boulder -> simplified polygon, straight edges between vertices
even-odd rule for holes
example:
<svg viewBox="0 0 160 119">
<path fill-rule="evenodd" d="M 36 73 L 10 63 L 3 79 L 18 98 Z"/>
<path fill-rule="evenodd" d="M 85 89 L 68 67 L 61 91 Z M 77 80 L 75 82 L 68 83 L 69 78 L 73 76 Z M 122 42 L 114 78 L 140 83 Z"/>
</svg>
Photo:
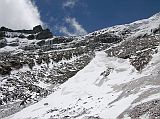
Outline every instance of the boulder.
<svg viewBox="0 0 160 119">
<path fill-rule="evenodd" d="M 47 30 L 44 30 L 37 34 L 36 39 L 39 40 L 46 39 L 54 37 L 53 36 L 49 29 L 45 29 Z"/>
<path fill-rule="evenodd" d="M 122 41 L 122 39 L 120 37 L 107 33 L 103 34 L 101 34 L 95 37 L 94 40 L 95 42 L 108 43 L 116 43 Z"/>
</svg>

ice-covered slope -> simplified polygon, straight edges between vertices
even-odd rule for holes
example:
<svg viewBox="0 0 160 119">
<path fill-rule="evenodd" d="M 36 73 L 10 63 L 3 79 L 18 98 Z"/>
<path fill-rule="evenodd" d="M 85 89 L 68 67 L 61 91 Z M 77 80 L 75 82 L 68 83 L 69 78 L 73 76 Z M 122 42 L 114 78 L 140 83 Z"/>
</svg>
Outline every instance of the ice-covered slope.
<svg viewBox="0 0 160 119">
<path fill-rule="evenodd" d="M 116 87 L 116 85 L 126 82 L 130 81 L 134 76 L 139 77 L 140 75 L 136 72 L 132 66 L 130 66 L 128 61 L 126 60 L 114 58 L 107 58 L 106 54 L 103 52 L 98 52 L 100 53 L 96 53 L 96 57 L 91 61 L 91 63 L 82 70 L 80 71 L 73 77 L 68 81 L 62 85 L 60 87 L 59 91 L 56 92 L 52 94 L 45 99 L 34 105 L 18 113 L 14 116 L 11 116 L 12 119 L 34 118 L 38 117 L 39 118 L 47 119 L 52 117 L 53 119 L 55 118 L 59 119 L 67 117 L 70 118 L 80 118 L 88 116 L 101 116 L 105 118 L 106 116 L 109 118 L 115 118 L 119 114 L 124 111 L 137 96 L 138 95 L 134 95 L 121 100 L 121 101 L 114 104 L 108 104 L 110 103 L 116 99 L 122 92 L 120 91 L 115 91 L 113 87 Z M 129 78 L 126 76 L 130 74 Z M 117 70 L 112 70 L 115 68 Z M 123 104 L 123 107 L 120 106 Z M 108 77 L 106 76 L 109 75 Z"/>
<path fill-rule="evenodd" d="M 6 119 L 102 119 L 128 118 L 128 113 L 123 113 L 139 104 L 148 101 L 159 98 L 159 93 L 158 92 L 160 88 L 158 79 L 159 75 L 155 73 L 160 70 L 159 68 L 160 62 L 158 58 L 160 55 L 160 53 L 156 54 L 153 59 L 148 66 L 141 73 L 135 70 L 134 66 L 131 66 L 129 60 L 125 59 L 107 57 L 106 53 L 102 52 L 97 52 L 95 57 L 84 69 L 80 71 L 73 77 L 59 87 L 60 89 L 46 98 L 36 104 L 29 107 Z M 147 116 L 148 112 L 144 113 L 140 116 Z M 148 95 L 147 92 L 149 93 L 152 89 L 153 94 Z M 155 79 L 151 79 L 153 78 L 152 74 L 157 79 L 157 83 Z"/>
</svg>

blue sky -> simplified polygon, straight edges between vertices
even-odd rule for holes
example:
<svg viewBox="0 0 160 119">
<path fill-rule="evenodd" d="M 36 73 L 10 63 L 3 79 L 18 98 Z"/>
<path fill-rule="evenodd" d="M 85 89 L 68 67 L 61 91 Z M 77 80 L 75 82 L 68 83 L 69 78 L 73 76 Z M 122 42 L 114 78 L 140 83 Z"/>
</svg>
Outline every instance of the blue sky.
<svg viewBox="0 0 160 119">
<path fill-rule="evenodd" d="M 53 34 L 58 35 L 80 35 L 95 31 L 96 30 L 115 25 L 120 24 L 128 23 L 141 19 L 147 18 L 158 12 L 160 12 L 160 0 L 35 0 L 35 3 L 40 13 L 41 19 L 44 23 L 46 23 L 48 27 L 52 30 Z"/>
</svg>

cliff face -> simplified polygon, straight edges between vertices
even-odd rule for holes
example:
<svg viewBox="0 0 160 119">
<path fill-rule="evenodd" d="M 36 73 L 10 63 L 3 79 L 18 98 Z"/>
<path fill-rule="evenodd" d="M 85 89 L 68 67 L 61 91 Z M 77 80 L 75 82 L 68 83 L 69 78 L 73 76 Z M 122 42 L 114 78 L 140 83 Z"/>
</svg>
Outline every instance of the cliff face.
<svg viewBox="0 0 160 119">
<path fill-rule="evenodd" d="M 54 119 L 103 119 L 126 118 L 158 118 L 160 114 L 159 107 L 160 76 L 159 78 L 160 67 L 159 69 L 160 62 L 159 58 L 160 54 L 159 50 L 160 38 L 160 15 L 159 13 L 147 19 L 136 21 L 136 22 L 129 24 L 115 26 L 96 31 L 85 36 L 69 37 L 63 37 L 53 36 L 51 32 L 47 29 L 45 30 L 40 26 L 33 27 L 33 30 L 14 30 L 3 27 L 0 30 L 0 111 L 0 118 L 12 115 L 8 118 L 15 119 L 31 118 Z"/>
</svg>

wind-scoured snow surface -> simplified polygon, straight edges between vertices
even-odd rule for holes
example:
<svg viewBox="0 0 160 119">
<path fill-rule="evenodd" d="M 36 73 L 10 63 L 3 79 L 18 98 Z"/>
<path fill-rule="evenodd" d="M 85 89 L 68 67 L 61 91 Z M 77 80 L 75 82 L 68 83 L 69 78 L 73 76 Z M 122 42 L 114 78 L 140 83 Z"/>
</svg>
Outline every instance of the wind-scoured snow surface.
<svg viewBox="0 0 160 119">
<path fill-rule="evenodd" d="M 107 57 L 105 52 L 101 51 L 102 52 L 97 52 L 95 57 L 83 70 L 79 71 L 76 75 L 60 86 L 60 89 L 41 101 L 23 110 L 6 119 L 90 119 L 91 117 L 95 118 L 110 119 L 115 119 L 128 108 L 138 104 L 138 99 L 144 102 L 148 100 L 152 100 L 158 98 L 158 94 L 151 95 L 143 100 L 144 96 L 141 95 L 146 91 L 150 89 L 158 88 L 160 86 L 154 86 L 152 81 L 148 79 L 151 84 L 149 85 L 141 85 L 143 78 L 149 76 L 156 68 L 160 63 L 158 60 L 160 53 L 156 54 L 151 62 L 148 66 L 144 71 L 140 73 L 136 71 L 134 67 L 130 65 L 129 61 L 126 59 L 115 58 Z M 151 64 L 153 64 L 156 66 L 151 67 Z M 138 84 L 134 84 L 134 80 Z M 135 89 L 132 90 L 133 86 Z"/>
</svg>

